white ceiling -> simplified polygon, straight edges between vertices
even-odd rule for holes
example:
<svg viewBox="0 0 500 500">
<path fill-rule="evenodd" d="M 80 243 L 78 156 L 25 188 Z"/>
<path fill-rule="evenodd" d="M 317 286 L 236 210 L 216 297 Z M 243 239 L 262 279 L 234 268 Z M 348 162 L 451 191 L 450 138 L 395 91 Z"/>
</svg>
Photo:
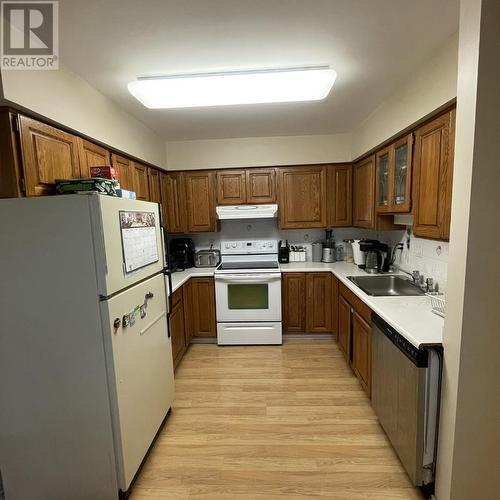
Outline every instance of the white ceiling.
<svg viewBox="0 0 500 500">
<path fill-rule="evenodd" d="M 458 0 L 134 0 L 61 0 L 60 5 L 60 49 L 63 64 L 168 140 L 337 133 L 350 131 L 393 91 L 401 83 L 411 78 L 412 70 L 431 57 L 458 28 Z M 138 76 L 314 65 L 328 64 L 338 72 L 338 78 L 330 95 L 323 101 L 308 103 L 291 103 L 174 110 L 150 110 L 143 107 L 127 91 L 127 83 Z"/>
</svg>

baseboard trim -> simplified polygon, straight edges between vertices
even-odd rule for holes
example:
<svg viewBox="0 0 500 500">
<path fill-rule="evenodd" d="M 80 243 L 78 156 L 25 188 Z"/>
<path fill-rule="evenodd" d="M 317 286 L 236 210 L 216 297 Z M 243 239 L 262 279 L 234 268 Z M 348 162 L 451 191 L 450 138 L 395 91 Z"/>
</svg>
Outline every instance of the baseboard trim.
<svg viewBox="0 0 500 500">
<path fill-rule="evenodd" d="M 217 344 L 217 339 L 215 338 L 192 338 L 191 340 L 191 344 Z"/>
<path fill-rule="evenodd" d="M 294 340 L 315 340 L 336 341 L 336 336 L 331 334 L 315 334 L 304 333 L 300 334 L 282 334 L 283 341 Z M 191 338 L 191 344 L 217 344 L 217 338 Z"/>
<path fill-rule="evenodd" d="M 312 334 L 305 333 L 301 334 L 283 334 L 283 340 L 316 340 L 335 341 L 335 336 L 331 334 Z"/>
</svg>

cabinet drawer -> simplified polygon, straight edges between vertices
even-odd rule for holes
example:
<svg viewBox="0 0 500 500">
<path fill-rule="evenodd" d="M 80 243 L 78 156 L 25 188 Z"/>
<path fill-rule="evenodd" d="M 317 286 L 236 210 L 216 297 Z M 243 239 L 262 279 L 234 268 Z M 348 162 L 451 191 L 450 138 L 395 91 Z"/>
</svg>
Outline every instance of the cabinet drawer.
<svg viewBox="0 0 500 500">
<path fill-rule="evenodd" d="M 344 297 L 344 298 L 356 311 L 367 323 L 371 324 L 372 320 L 371 319 L 372 312 L 369 306 L 368 306 L 351 291 L 344 284 L 340 283 L 339 288 L 340 295 Z"/>
</svg>

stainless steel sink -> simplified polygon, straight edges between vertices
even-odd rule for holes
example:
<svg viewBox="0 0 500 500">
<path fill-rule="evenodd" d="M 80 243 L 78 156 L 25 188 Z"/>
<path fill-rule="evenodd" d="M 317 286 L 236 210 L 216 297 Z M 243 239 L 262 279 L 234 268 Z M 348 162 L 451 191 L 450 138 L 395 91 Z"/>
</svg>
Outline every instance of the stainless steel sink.
<svg viewBox="0 0 500 500">
<path fill-rule="evenodd" d="M 414 296 L 423 295 L 424 293 L 420 288 L 404 277 L 395 275 L 381 275 L 379 276 L 349 276 L 348 279 L 358 286 L 362 290 L 367 294 L 373 296 Z"/>
</svg>

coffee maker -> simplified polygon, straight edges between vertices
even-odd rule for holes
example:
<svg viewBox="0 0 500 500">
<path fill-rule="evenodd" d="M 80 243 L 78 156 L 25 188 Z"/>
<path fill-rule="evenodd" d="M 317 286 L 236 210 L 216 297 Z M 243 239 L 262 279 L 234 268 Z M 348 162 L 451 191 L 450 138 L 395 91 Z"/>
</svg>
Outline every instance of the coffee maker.
<svg viewBox="0 0 500 500">
<path fill-rule="evenodd" d="M 190 238 L 175 238 L 170 241 L 169 252 L 169 266 L 172 271 L 182 271 L 186 269 L 194 267 L 194 258 L 195 248 L 193 240 Z"/>
<path fill-rule="evenodd" d="M 376 240 L 361 240 L 359 243 L 360 250 L 365 253 L 365 266 L 364 268 L 366 272 L 371 274 L 378 273 L 388 272 L 390 267 L 390 258 L 388 245 Z"/>
</svg>

